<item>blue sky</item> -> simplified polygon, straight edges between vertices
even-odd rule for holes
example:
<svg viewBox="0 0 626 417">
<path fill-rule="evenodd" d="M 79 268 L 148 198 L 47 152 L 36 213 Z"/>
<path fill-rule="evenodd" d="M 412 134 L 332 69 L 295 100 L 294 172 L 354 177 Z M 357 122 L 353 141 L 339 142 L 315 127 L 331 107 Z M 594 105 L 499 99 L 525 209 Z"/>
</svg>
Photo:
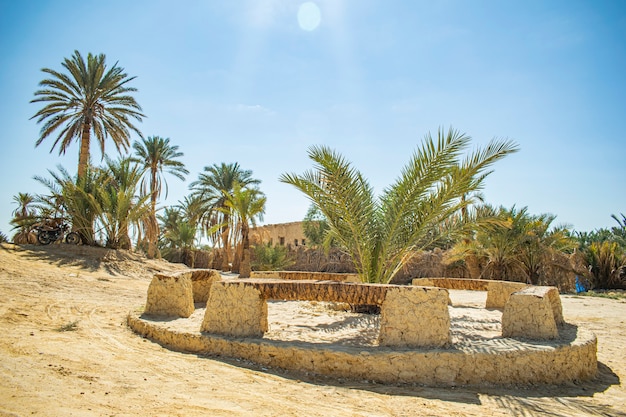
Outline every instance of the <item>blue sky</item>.
<svg viewBox="0 0 626 417">
<path fill-rule="evenodd" d="M 75 173 L 79 146 L 73 145 L 64 157 L 50 151 L 50 138 L 35 149 L 40 127 L 30 118 L 40 107 L 30 102 L 46 67 L 61 70 L 61 61 L 75 51 L 106 54 L 110 66 L 117 61 L 134 80 L 135 96 L 148 118 L 138 126 L 145 136 L 159 135 L 179 146 L 190 175 L 185 183 L 169 177 L 169 197 L 161 204 L 172 205 L 189 193 L 188 186 L 208 164 L 236 162 L 254 172 L 268 198 L 264 224 L 302 220 L 309 203 L 297 190 L 277 180 L 282 172 L 302 172 L 312 166 L 306 155 L 309 146 L 323 143 L 341 152 L 361 170 L 378 192 L 393 181 L 427 132 L 451 126 L 473 137 L 477 147 L 495 137 L 515 139 L 522 150 L 498 163 L 483 190 L 487 203 L 528 208 L 531 214 L 550 213 L 579 232 L 616 225 L 610 214 L 626 213 L 626 103 L 626 1 L 408 1 L 340 0 L 312 1 L 320 14 L 297 15 L 304 1 L 289 0 L 169 1 L 19 1 L 0 0 L 0 122 L 3 147 L 0 156 L 0 230 L 11 235 L 12 197 L 19 192 L 45 192 L 32 176 L 44 176 L 59 163 Z M 98 163 L 101 155 L 94 146 L 91 157 Z M 115 155 L 115 147 L 107 143 L 107 154 Z"/>
</svg>

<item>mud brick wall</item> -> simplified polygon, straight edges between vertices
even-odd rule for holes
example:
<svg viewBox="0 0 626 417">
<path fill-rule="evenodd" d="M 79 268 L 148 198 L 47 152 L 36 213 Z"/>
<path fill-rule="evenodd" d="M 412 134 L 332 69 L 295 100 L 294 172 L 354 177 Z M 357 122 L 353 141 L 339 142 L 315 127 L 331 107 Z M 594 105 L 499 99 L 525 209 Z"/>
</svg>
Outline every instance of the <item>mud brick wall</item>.
<svg viewBox="0 0 626 417">
<path fill-rule="evenodd" d="M 513 293 L 505 306 L 502 317 L 502 333 L 503 337 L 535 339 L 556 339 L 559 335 L 558 326 L 563 323 L 561 302 L 557 287 L 530 287 Z"/>
<path fill-rule="evenodd" d="M 201 327 L 200 331 L 223 335 L 242 337 L 261 337 L 268 330 L 267 313 L 267 304 L 260 291 L 252 286 L 239 282 L 229 282 L 219 281 L 213 283 L 207 304 L 204 318 Z"/>
<path fill-rule="evenodd" d="M 405 287 L 389 288 L 381 308 L 381 320 L 379 338 L 379 345 L 384 346 L 398 346 L 417 347 L 426 346 L 437 347 L 447 345 L 450 341 L 450 319 L 448 307 L 449 297 L 447 290 L 433 287 Z"/>
<path fill-rule="evenodd" d="M 513 292 L 521 290 L 529 286 L 523 283 L 495 280 L 472 279 L 456 278 L 418 278 L 412 280 L 412 285 L 431 286 L 449 289 L 464 290 L 487 291 L 486 308 L 503 309 L 510 296 Z"/>
<path fill-rule="evenodd" d="M 148 289 L 146 306 L 144 312 L 144 314 L 172 317 L 190 317 L 194 310 L 193 295 L 193 287 L 191 277 L 191 271 L 187 271 L 171 275 L 159 274 L 154 275 Z"/>
</svg>

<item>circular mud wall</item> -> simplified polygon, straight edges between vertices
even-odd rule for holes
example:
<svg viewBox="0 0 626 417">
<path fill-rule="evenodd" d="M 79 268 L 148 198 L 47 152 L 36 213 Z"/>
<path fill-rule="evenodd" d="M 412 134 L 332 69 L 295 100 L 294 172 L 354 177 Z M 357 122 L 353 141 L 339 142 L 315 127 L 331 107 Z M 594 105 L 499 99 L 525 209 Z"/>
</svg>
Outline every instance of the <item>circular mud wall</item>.
<svg viewBox="0 0 626 417">
<path fill-rule="evenodd" d="M 597 341 L 594 334 L 569 324 L 562 331 L 562 337 L 556 341 L 536 343 L 503 338 L 495 345 L 482 345 L 433 349 L 396 349 L 380 347 L 320 347 L 313 344 L 301 342 L 288 342 L 254 338 L 238 339 L 197 332 L 178 332 L 161 327 L 155 323 L 130 314 L 126 320 L 133 331 L 166 347 L 178 351 L 246 359 L 261 365 L 276 367 L 301 372 L 309 372 L 332 377 L 375 381 L 383 383 L 416 383 L 428 385 L 463 385 L 533 383 L 557 384 L 594 378 L 597 371 Z"/>
</svg>

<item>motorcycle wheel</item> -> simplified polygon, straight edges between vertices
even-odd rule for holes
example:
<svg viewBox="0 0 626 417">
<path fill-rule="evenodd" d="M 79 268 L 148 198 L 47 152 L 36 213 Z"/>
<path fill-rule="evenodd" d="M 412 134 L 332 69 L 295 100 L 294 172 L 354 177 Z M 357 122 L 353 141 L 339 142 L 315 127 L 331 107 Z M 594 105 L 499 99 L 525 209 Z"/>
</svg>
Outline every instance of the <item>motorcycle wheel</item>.
<svg viewBox="0 0 626 417">
<path fill-rule="evenodd" d="M 37 236 L 37 240 L 43 245 L 47 245 L 51 242 L 50 237 L 46 231 L 40 231 L 38 235 Z"/>
<path fill-rule="evenodd" d="M 66 237 L 66 243 L 75 245 L 79 244 L 81 240 L 79 235 L 75 232 L 70 232 Z"/>
</svg>

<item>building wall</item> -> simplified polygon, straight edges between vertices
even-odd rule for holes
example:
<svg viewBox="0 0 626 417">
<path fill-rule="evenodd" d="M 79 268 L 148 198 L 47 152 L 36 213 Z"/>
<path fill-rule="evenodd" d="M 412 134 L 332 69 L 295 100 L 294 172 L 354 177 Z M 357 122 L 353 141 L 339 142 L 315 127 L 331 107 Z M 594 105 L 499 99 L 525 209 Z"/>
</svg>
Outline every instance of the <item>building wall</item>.
<svg viewBox="0 0 626 417">
<path fill-rule="evenodd" d="M 253 244 L 263 243 L 261 244 L 279 245 L 295 247 L 305 246 L 307 244 L 303 229 L 302 222 L 289 222 L 291 223 L 272 224 L 254 228 L 251 231 L 251 240 Z"/>
</svg>

